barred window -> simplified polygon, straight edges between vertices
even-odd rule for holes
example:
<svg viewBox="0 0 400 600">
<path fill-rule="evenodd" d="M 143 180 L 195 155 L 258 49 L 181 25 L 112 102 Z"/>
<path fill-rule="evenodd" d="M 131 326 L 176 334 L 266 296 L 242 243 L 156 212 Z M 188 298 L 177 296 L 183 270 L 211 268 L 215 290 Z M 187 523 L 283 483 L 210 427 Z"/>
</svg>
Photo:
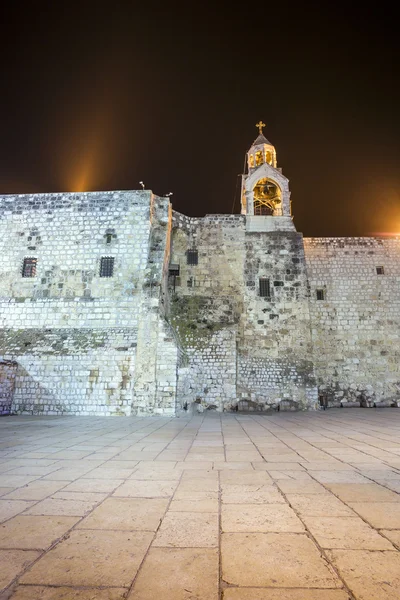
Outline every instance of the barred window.
<svg viewBox="0 0 400 600">
<path fill-rule="evenodd" d="M 190 265 L 198 265 L 198 251 L 193 249 L 187 251 L 187 264 Z"/>
<path fill-rule="evenodd" d="M 112 257 L 103 257 L 101 258 L 100 269 L 100 277 L 111 277 L 113 276 L 114 266 L 114 258 Z"/>
<path fill-rule="evenodd" d="M 36 275 L 37 258 L 29 257 L 30 258 L 25 258 L 23 262 L 22 273 L 22 277 L 24 277 L 29 278 L 37 276 Z"/>
<path fill-rule="evenodd" d="M 270 297 L 270 280 L 265 278 L 260 278 L 259 281 L 259 295 L 262 297 Z"/>
<path fill-rule="evenodd" d="M 379 275 L 384 275 L 384 267 L 382 266 L 377 266 L 376 269 L 376 273 Z"/>
<path fill-rule="evenodd" d="M 316 292 L 316 299 L 319 300 L 325 300 L 326 295 L 325 293 L 325 289 L 317 289 Z"/>
</svg>

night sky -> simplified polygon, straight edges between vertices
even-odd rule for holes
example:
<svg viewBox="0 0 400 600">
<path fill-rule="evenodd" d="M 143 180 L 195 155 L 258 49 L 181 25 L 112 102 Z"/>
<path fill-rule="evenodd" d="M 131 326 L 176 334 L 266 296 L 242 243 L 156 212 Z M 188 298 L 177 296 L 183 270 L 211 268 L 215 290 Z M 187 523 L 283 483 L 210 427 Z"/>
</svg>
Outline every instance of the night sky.
<svg viewBox="0 0 400 600">
<path fill-rule="evenodd" d="M 304 3 L 243 2 L 237 6 L 233 4 L 131 2 L 121 9 L 118 2 L 97 3 L 82 2 L 7 2 L 2 5 L 1 74 L 1 96 L 0 193 L 128 189 L 140 189 L 139 180 L 160 196 L 172 191 L 173 208 L 190 216 L 240 211 L 238 177 L 243 170 L 244 155 L 257 135 L 255 124 L 261 118 L 267 125 L 263 133 L 276 146 L 278 163 L 290 181 L 296 228 L 307 236 L 368 235 L 384 232 L 400 232 L 400 192 L 399 45 L 398 22 L 388 4 Z"/>
</svg>

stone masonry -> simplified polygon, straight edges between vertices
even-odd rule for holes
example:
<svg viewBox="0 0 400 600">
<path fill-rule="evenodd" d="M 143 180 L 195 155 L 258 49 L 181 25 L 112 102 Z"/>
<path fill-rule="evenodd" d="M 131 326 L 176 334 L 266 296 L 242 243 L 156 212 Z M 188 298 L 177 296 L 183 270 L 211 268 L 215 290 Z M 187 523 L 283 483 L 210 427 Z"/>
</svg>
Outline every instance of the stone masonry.
<svg viewBox="0 0 400 600">
<path fill-rule="evenodd" d="M 177 345 L 168 336 L 168 325 L 159 310 L 163 277 L 166 234 L 169 230 L 170 208 L 167 200 L 154 197 L 150 191 L 137 192 L 108 192 L 81 194 L 46 194 L 22 196 L 7 196 L 0 198 L 1 263 L 0 272 L 0 361 L 17 363 L 12 408 L 13 413 L 103 415 L 140 413 L 175 414 Z M 114 258 L 113 277 L 99 277 L 99 267 L 102 256 Z M 24 258 L 37 258 L 35 277 L 22 277 Z M 1 363 L 2 387 L 7 387 L 8 371 Z"/>
<path fill-rule="evenodd" d="M 1 413 L 105 415 L 172 415 L 183 408 L 249 411 L 291 410 L 315 408 L 322 402 L 332 405 L 397 405 L 400 398 L 399 339 L 400 309 L 400 240 L 396 238 L 304 238 L 295 228 L 291 215 L 289 183 L 277 166 L 275 148 L 260 134 L 248 152 L 248 172 L 242 179 L 241 214 L 191 218 L 173 211 L 168 198 L 157 197 L 149 190 L 0 196 L 0 409 Z"/>
</svg>

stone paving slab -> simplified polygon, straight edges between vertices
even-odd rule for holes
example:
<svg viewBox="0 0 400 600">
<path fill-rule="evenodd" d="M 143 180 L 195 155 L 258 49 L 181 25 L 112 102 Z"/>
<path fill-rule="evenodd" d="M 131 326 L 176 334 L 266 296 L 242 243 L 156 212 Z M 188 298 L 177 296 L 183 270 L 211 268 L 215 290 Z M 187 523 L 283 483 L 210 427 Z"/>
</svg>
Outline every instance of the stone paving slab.
<svg viewBox="0 0 400 600">
<path fill-rule="evenodd" d="M 148 555 L 131 593 L 128 597 L 129 600 L 188 600 L 192 598 L 198 600 L 218 600 L 219 594 L 218 550 L 211 548 L 157 548 L 153 547 Z"/>
<path fill-rule="evenodd" d="M 156 532 L 167 509 L 168 500 L 161 498 L 107 498 L 102 504 L 92 511 L 90 515 L 83 519 L 77 526 L 78 529 L 104 529 L 128 531 L 151 531 Z"/>
<path fill-rule="evenodd" d="M 400 599 L 400 410 L 334 409 L 320 412 L 241 415 L 220 415 L 213 413 L 182 418 L 8 417 L 0 420 L 0 598 L 19 600 L 123 600 L 152 600 L 156 598 L 184 600 L 395 600 Z"/>
<path fill-rule="evenodd" d="M 362 550 L 332 550 L 328 552 L 328 557 L 338 569 L 349 589 L 353 592 L 354 596 L 358 600 L 398 600 L 400 596 L 400 556 L 398 552 L 374 552 Z"/>
<path fill-rule="evenodd" d="M 239 586 L 278 587 L 341 588 L 341 583 L 333 570 L 322 558 L 318 549 L 305 534 L 281 533 L 224 533 L 222 537 L 222 579 L 227 583 Z"/>
<path fill-rule="evenodd" d="M 5 588 L 21 573 L 40 556 L 40 552 L 21 550 L 0 550 L 0 563 L 1 567 L 0 572 L 0 590 Z"/>
<path fill-rule="evenodd" d="M 16 516 L 0 526 L 0 548 L 17 549 L 47 549 L 51 544 L 59 539 L 66 533 L 79 521 L 79 517 L 74 517 L 60 516 L 56 517 L 52 516 L 33 516 Z"/>
<path fill-rule="evenodd" d="M 341 517 L 321 516 L 323 517 L 307 516 L 303 517 L 304 523 L 321 548 L 332 549 L 336 548 L 341 549 L 391 550 L 394 550 L 393 546 L 383 537 L 376 531 L 365 523 L 362 519 L 358 518 L 355 515 L 351 517 Z"/>
<path fill-rule="evenodd" d="M 21 579 L 21 583 L 41 584 L 67 586 L 95 586 L 128 587 L 134 578 L 151 542 L 153 535 L 148 532 L 133 532 L 102 530 L 77 530 L 71 532 L 69 536 L 40 558 L 35 564 Z"/>
<path fill-rule="evenodd" d="M 218 546 L 218 519 L 217 514 L 213 513 L 187 512 L 176 512 L 168 511 L 162 523 L 158 533 L 153 543 L 153 547 L 198 547 L 205 548 Z"/>
<path fill-rule="evenodd" d="M 254 588 L 226 588 L 223 593 L 223 600 L 349 600 L 348 593 L 344 590 L 326 590 L 320 589 L 316 590 L 306 589 L 297 590 L 291 589 L 284 589 L 280 588 L 279 590 Z"/>
<path fill-rule="evenodd" d="M 386 502 L 353 502 L 348 505 L 353 508 L 358 514 L 375 528 L 396 529 L 400 529 L 400 503 Z"/>
<path fill-rule="evenodd" d="M 308 494 L 287 494 L 286 499 L 297 512 L 301 518 L 305 518 L 306 516 L 317 517 L 324 517 L 328 515 L 332 517 L 338 517 L 355 516 L 354 512 L 344 503 L 332 495 L 328 497 L 324 495 Z"/>
<path fill-rule="evenodd" d="M 19 585 L 12 596 L 13 600 L 124 600 L 126 597 L 126 590 L 122 588 L 94 589 L 79 589 L 68 587 L 49 587 L 26 585 Z"/>
<path fill-rule="evenodd" d="M 290 507 L 286 504 L 282 505 L 278 504 L 228 504 L 222 506 L 221 522 L 222 532 L 290 532 L 301 533 L 305 531 L 304 526 Z"/>
<path fill-rule="evenodd" d="M 339 498 L 344 502 L 348 503 L 355 502 L 400 502 L 400 496 L 388 489 L 372 482 L 369 482 L 364 484 L 328 484 L 327 487 Z"/>
</svg>

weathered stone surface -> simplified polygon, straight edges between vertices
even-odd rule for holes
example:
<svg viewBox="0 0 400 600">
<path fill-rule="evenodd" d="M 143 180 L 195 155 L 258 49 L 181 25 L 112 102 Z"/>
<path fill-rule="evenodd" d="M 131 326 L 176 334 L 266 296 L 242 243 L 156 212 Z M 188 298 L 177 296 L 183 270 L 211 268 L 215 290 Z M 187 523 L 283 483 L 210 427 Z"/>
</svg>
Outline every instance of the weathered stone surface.
<svg viewBox="0 0 400 600">
<path fill-rule="evenodd" d="M 129 531 L 156 531 L 167 508 L 168 500 L 160 498 L 109 498 L 93 511 L 89 516 L 82 520 L 78 526 L 79 529 L 105 529 Z"/>
<path fill-rule="evenodd" d="M 40 552 L 17 550 L 0 550 L 0 562 L 1 566 L 0 573 L 0 592 L 11 583 L 13 579 L 34 561 L 40 554 Z"/>
<path fill-rule="evenodd" d="M 357 502 L 379 502 L 400 502 L 400 495 L 394 492 L 374 483 L 360 484 L 350 484 L 327 484 L 327 487 L 344 502 L 348 503 Z"/>
<path fill-rule="evenodd" d="M 287 494 L 286 498 L 292 507 L 299 513 L 301 517 L 309 516 L 324 517 L 328 515 L 332 517 L 354 517 L 355 513 L 345 504 L 333 496 L 329 496 L 316 494 Z"/>
<path fill-rule="evenodd" d="M 276 149 L 258 138 L 248 152 L 248 171 L 242 176 L 241 214 L 217 214 L 191 218 L 173 211 L 169 198 L 155 196 L 150 190 L 0 195 L 0 239 L 4 241 L 0 261 L 0 414 L 173 415 L 183 409 L 203 414 L 206 410 L 243 412 L 257 415 L 333 406 L 397 407 L 399 403 L 400 368 L 398 359 L 400 314 L 399 307 L 400 241 L 398 237 L 305 238 L 297 231 L 291 215 L 289 181 L 278 166 Z M 208 456 L 214 461 L 263 463 L 268 454 L 253 446 L 239 449 L 230 446 L 222 456 L 220 448 Z M 317 477 L 321 482 L 362 481 L 362 474 L 330 476 L 322 471 Z M 166 448 L 156 455 L 159 460 L 180 460 L 180 454 Z M 363 463 L 365 456 L 355 448 L 350 465 Z M 289 452 L 285 460 L 297 462 L 297 457 Z M 198 452 L 190 460 L 203 460 Z"/>
<path fill-rule="evenodd" d="M 222 487 L 222 502 L 225 504 L 259 504 L 284 503 L 285 501 L 282 494 L 274 487 L 268 484 L 264 485 L 257 484 L 251 485 L 242 485 L 224 484 Z"/>
<path fill-rule="evenodd" d="M 5 495 L 5 499 L 22 500 L 41 500 L 65 486 L 67 482 L 66 481 L 60 482 L 40 480 L 36 480 L 29 484 L 12 491 Z"/>
<path fill-rule="evenodd" d="M 308 529 L 322 548 L 360 549 L 373 550 L 393 550 L 393 546 L 383 537 L 361 519 L 357 517 L 306 516 L 303 519 Z"/>
<path fill-rule="evenodd" d="M 60 538 L 77 523 L 80 517 L 57 516 L 33 516 L 16 516 L 0 526 L 0 548 L 33 549 L 44 549 L 48 547 L 55 541 Z"/>
<path fill-rule="evenodd" d="M 0 502 L 0 522 L 4 521 L 14 516 L 27 510 L 33 503 L 33 502 L 13 500 L 8 500 L 2 499 Z"/>
<path fill-rule="evenodd" d="M 119 497 L 157 498 L 171 497 L 176 488 L 178 482 L 172 481 L 156 481 L 128 480 L 121 485 L 114 493 L 114 496 Z"/>
<path fill-rule="evenodd" d="M 224 489 L 225 485 L 257 485 L 261 486 L 269 484 L 272 485 L 272 480 L 266 472 L 262 471 L 257 472 L 253 470 L 241 469 L 240 472 L 235 472 L 225 471 L 221 473 L 220 478 L 222 489 Z"/>
<path fill-rule="evenodd" d="M 153 534 L 146 532 L 100 531 L 81 530 L 72 532 L 69 537 L 47 553 L 22 577 L 21 583 L 41 585 L 82 586 L 102 586 L 129 587 L 150 544 Z"/>
<path fill-rule="evenodd" d="M 381 533 L 386 537 L 399 548 L 400 548 L 400 529 L 396 530 L 383 530 L 385 529 L 381 530 Z"/>
<path fill-rule="evenodd" d="M 353 502 L 348 504 L 364 519 L 370 523 L 373 527 L 381 529 L 385 528 L 387 529 L 391 528 L 396 529 L 400 529 L 400 502 L 396 503 L 392 502 Z"/>
<path fill-rule="evenodd" d="M 204 548 L 215 547 L 218 545 L 218 517 L 216 513 L 184 512 L 172 512 L 168 511 L 164 519 L 153 544 L 154 547 L 184 547 L 193 548 L 200 547 Z"/>
<path fill-rule="evenodd" d="M 227 504 L 222 506 L 222 532 L 293 532 L 300 533 L 304 532 L 304 526 L 290 507 L 285 504 L 268 504 L 264 505 L 254 504 Z"/>
<path fill-rule="evenodd" d="M 121 588 L 103 589 L 94 588 L 90 589 L 77 589 L 65 587 L 49 587 L 25 585 L 19 585 L 10 597 L 13 600 L 124 600 L 126 597 L 126 589 Z"/>
<path fill-rule="evenodd" d="M 283 480 L 278 480 L 277 484 L 281 491 L 286 494 L 327 494 L 328 492 L 324 486 L 314 481 L 285 479 Z"/>
<path fill-rule="evenodd" d="M 7 238 L 0 264 L 0 413 L 107 415 L 128 415 L 132 412 L 152 414 L 174 414 L 176 401 L 176 369 L 178 357 L 178 346 L 172 330 L 165 321 L 160 292 L 164 279 L 164 268 L 171 224 L 168 199 L 157 198 L 149 191 L 126 191 L 5 196 L 0 196 L 0 232 L 3 239 Z M 22 277 L 24 258 L 36 259 L 36 271 L 33 277 Z M 112 277 L 100 277 L 102 260 L 114 260 Z M 157 373 L 157 385 L 151 381 L 150 374 Z M 161 306 L 158 314 L 152 309 L 157 305 Z"/>
<path fill-rule="evenodd" d="M 153 600 L 158 597 L 167 600 L 187 600 L 192 597 L 198 600 L 218 600 L 218 549 L 206 548 L 152 548 L 147 556 L 130 595 L 128 596 L 129 600 Z"/>
<path fill-rule="evenodd" d="M 333 563 L 338 569 L 345 582 L 356 598 L 372 600 L 398 600 L 400 593 L 400 556 L 398 552 L 374 552 L 362 550 L 332 550 L 327 553 Z"/>
<path fill-rule="evenodd" d="M 102 497 L 90 501 L 74 500 L 70 500 L 58 498 L 49 498 L 42 501 L 27 509 L 24 514 L 29 515 L 53 515 L 76 516 L 83 516 L 93 509 L 95 505 L 101 501 Z"/>
<path fill-rule="evenodd" d="M 347 592 L 343 590 L 321 590 L 303 589 L 299 590 L 283 589 L 276 590 L 271 589 L 241 588 L 229 588 L 224 590 L 223 595 L 223 600 L 350 600 Z"/>
<path fill-rule="evenodd" d="M 321 557 L 316 547 L 305 535 L 289 533 L 224 533 L 222 537 L 222 577 L 225 582 L 238 586 L 328 588 L 341 587 L 341 583 L 332 570 Z"/>
</svg>

